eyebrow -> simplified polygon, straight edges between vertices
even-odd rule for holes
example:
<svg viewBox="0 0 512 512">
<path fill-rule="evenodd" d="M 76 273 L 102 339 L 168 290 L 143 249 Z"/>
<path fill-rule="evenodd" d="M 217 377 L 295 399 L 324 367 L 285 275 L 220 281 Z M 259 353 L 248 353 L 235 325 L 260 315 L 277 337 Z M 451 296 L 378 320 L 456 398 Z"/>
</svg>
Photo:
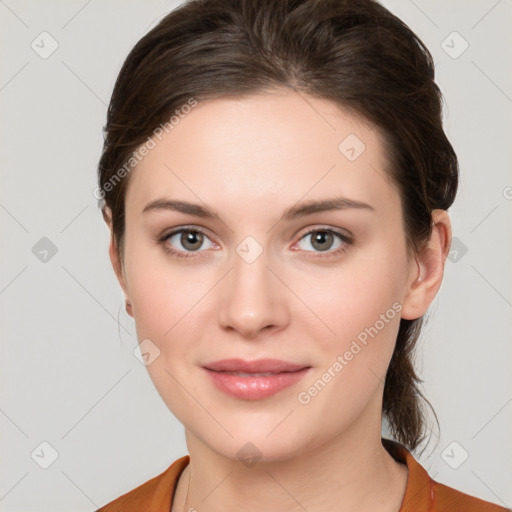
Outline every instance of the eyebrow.
<svg viewBox="0 0 512 512">
<path fill-rule="evenodd" d="M 280 220 L 291 220 L 320 212 L 350 209 L 366 209 L 375 212 L 375 209 L 370 205 L 363 202 L 341 197 L 322 200 L 311 200 L 295 205 L 284 212 Z M 169 210 L 183 213 L 206 219 L 220 220 L 220 216 L 216 211 L 205 206 L 184 201 L 161 198 L 149 202 L 144 208 L 142 212 Z"/>
</svg>

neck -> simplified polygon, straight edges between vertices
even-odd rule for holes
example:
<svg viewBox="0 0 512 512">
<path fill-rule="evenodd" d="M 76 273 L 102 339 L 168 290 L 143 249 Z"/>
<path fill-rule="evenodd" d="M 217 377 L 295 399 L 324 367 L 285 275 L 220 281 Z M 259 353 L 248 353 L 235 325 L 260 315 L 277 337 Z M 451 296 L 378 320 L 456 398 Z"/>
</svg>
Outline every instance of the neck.
<svg viewBox="0 0 512 512">
<path fill-rule="evenodd" d="M 251 467 L 246 467 L 239 461 L 219 455 L 188 431 L 186 433 L 190 462 L 180 478 L 173 503 L 172 512 L 206 511 L 217 512 L 273 510 L 277 512 L 294 510 L 321 511 L 327 510 L 369 512 L 399 512 L 407 481 L 407 466 L 395 461 L 382 446 L 380 428 L 372 431 L 363 423 L 347 430 L 327 443 L 286 460 L 261 461 Z"/>
</svg>

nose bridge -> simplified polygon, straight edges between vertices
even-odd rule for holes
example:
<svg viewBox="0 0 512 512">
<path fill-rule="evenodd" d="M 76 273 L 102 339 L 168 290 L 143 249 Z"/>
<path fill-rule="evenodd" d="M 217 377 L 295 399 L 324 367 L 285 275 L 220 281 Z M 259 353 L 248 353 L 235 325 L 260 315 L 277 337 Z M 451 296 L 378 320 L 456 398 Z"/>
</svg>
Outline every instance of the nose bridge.
<svg viewBox="0 0 512 512">
<path fill-rule="evenodd" d="M 273 265 L 269 260 L 267 251 L 251 237 L 247 237 L 236 247 L 236 253 L 232 257 L 232 269 L 226 277 L 224 281 L 219 307 L 219 322 L 222 327 L 235 329 L 245 336 L 253 337 L 261 330 L 272 327 L 282 327 L 288 319 L 283 286 L 268 267 Z"/>
</svg>

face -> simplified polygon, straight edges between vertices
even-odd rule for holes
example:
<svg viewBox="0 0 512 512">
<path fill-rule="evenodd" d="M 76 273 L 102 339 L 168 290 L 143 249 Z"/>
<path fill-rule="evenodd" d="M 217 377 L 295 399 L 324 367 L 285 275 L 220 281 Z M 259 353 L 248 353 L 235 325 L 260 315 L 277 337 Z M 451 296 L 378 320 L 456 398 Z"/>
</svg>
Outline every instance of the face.
<svg viewBox="0 0 512 512">
<path fill-rule="evenodd" d="M 139 342 L 145 341 L 153 356 L 147 370 L 164 402 L 186 428 L 187 436 L 232 460 L 247 442 L 253 443 L 266 461 L 293 457 L 355 431 L 360 439 L 380 428 L 383 383 L 407 300 L 407 292 L 417 264 L 408 259 L 399 193 L 386 175 L 387 162 L 377 128 L 330 102 L 283 90 L 239 99 L 216 99 L 197 104 L 145 157 L 131 174 L 127 194 L 124 269 L 121 283 L 131 304 Z M 248 361 L 280 360 L 272 366 L 214 366 L 215 362 L 228 359 Z M 255 370 L 268 375 L 246 376 Z M 245 370 L 245 376 L 232 373 Z"/>
</svg>

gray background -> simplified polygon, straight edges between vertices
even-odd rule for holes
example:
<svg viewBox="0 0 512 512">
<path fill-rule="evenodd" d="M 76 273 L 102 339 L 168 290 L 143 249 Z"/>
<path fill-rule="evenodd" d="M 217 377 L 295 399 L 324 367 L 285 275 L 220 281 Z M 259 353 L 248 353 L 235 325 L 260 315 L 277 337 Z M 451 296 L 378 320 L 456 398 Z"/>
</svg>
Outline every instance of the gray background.
<svg viewBox="0 0 512 512">
<path fill-rule="evenodd" d="M 1 161 L 0 220 L 2 231 L 2 258 L 0 268 L 0 294 L 2 330 L 0 415 L 2 475 L 0 483 L 0 511 L 90 511 L 155 476 L 187 452 L 182 428 L 157 394 L 144 366 L 131 353 L 137 344 L 133 319 L 126 314 L 122 294 L 108 260 L 108 234 L 93 194 L 107 106 L 114 82 L 125 56 L 140 37 L 179 2 L 108 0 L 70 1 L 0 0 L 0 77 Z M 455 238 L 440 292 L 432 306 L 418 351 L 418 364 L 425 382 L 425 392 L 439 416 L 441 433 L 418 459 L 436 480 L 487 500 L 512 507 L 512 398 L 511 345 L 512 289 L 510 220 L 512 208 L 511 141 L 512 108 L 511 37 L 512 0 L 445 1 L 389 0 L 384 4 L 400 17 L 424 40 L 435 58 L 438 81 L 446 99 L 445 127 L 459 157 L 462 177 L 458 198 L 450 211 Z M 54 39 L 59 47 L 50 56 L 40 54 L 51 50 Z"/>
</svg>

